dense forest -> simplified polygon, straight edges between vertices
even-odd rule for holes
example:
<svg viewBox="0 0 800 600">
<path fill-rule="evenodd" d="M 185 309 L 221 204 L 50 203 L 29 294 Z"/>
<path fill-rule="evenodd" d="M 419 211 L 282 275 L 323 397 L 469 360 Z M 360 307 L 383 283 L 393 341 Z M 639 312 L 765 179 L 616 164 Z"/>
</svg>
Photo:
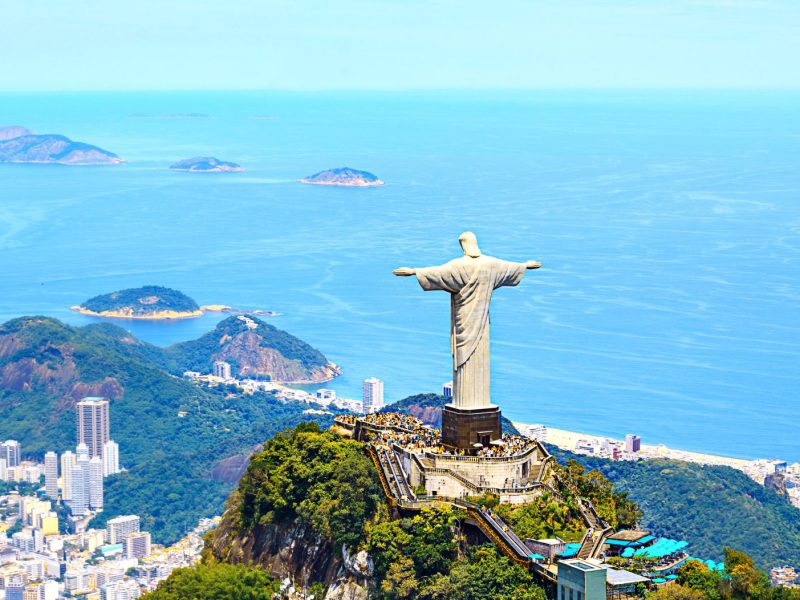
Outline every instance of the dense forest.
<svg viewBox="0 0 800 600">
<path fill-rule="evenodd" d="M 149 314 L 162 311 L 189 312 L 197 311 L 199 307 L 195 301 L 180 291 L 160 286 L 149 286 L 127 289 L 96 296 L 84 302 L 81 306 L 86 309 L 97 313 L 108 311 L 115 311 L 131 309 L 134 316 Z"/>
</svg>

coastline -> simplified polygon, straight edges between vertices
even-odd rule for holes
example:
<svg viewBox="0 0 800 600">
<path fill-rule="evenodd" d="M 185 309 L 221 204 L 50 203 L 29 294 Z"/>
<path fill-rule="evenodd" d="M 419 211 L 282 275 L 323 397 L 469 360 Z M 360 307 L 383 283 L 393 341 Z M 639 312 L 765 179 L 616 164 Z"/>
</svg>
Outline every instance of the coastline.
<svg viewBox="0 0 800 600">
<path fill-rule="evenodd" d="M 662 444 L 657 445 L 641 443 L 640 455 L 646 459 L 661 458 L 686 461 L 701 464 L 727 466 L 743 471 L 754 459 L 744 459 L 691 451 L 669 448 Z M 560 429 L 546 426 L 547 434 L 544 442 L 558 447 L 562 449 L 574 452 L 576 443 L 581 440 L 599 443 L 605 440 L 609 440 L 619 443 L 624 443 L 624 441 L 609 437 Z M 517 422 L 512 423 L 526 436 L 532 424 Z"/>
<path fill-rule="evenodd" d="M 88 316 L 117 319 L 130 320 L 175 320 L 196 318 L 202 316 L 208 312 L 214 312 L 247 315 L 275 317 L 281 314 L 273 311 L 255 310 L 240 310 L 227 305 L 218 304 L 202 305 L 195 311 L 159 311 L 144 315 L 136 315 L 129 311 L 106 311 L 98 312 L 87 309 L 79 305 L 71 306 L 69 310 Z"/>
<path fill-rule="evenodd" d="M 186 319 L 199 317 L 203 315 L 205 311 L 201 308 L 195 311 L 188 311 L 184 312 L 174 311 L 159 311 L 144 315 L 136 315 L 129 311 L 104 311 L 100 312 L 92 311 L 81 306 L 71 306 L 70 310 L 84 315 L 105 318 L 110 318 L 130 320 L 167 320 Z"/>
</svg>

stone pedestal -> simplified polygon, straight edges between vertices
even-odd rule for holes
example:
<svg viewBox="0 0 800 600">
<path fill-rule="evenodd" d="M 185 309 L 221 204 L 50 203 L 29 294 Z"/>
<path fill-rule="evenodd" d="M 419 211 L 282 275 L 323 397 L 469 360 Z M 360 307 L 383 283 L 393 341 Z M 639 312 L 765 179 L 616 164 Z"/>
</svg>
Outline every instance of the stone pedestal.
<svg viewBox="0 0 800 600">
<path fill-rule="evenodd" d="M 486 446 L 493 440 L 501 439 L 501 414 L 498 405 L 475 409 L 462 409 L 447 403 L 442 410 L 442 442 L 444 446 L 452 449 L 473 450 L 476 443 L 480 443 Z"/>
</svg>

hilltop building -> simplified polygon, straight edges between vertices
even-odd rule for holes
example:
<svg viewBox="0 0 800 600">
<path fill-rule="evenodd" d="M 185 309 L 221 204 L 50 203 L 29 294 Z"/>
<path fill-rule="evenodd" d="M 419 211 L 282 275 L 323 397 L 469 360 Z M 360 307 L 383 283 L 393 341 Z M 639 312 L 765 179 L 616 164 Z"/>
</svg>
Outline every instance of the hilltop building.
<svg viewBox="0 0 800 600">
<path fill-rule="evenodd" d="M 77 403 L 76 407 L 77 439 L 78 444 L 85 444 L 88 449 L 89 457 L 98 457 L 102 458 L 103 446 L 110 438 L 109 401 L 103 398 L 95 397 L 87 397 Z"/>
<path fill-rule="evenodd" d="M 384 384 L 382 380 L 373 377 L 364 380 L 362 387 L 362 400 L 365 414 L 378 412 L 384 406 Z"/>
<path fill-rule="evenodd" d="M 231 379 L 231 366 L 228 362 L 222 361 L 214 361 L 212 369 L 212 374 L 217 377 L 227 380 L 227 379 Z"/>
</svg>

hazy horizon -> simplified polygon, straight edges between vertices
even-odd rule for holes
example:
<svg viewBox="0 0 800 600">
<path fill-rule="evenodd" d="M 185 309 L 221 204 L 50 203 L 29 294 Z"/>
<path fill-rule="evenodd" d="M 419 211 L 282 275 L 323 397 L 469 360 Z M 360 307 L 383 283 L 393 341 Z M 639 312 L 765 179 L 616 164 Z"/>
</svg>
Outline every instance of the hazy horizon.
<svg viewBox="0 0 800 600">
<path fill-rule="evenodd" d="M 387 0 L 343 0 L 337 3 L 235 0 L 224 6 L 206 1 L 172 0 L 126 0 L 112 4 L 96 0 L 56 1 L 7 0 L 4 4 L 4 34 L 0 39 L 0 52 L 6 60 L 0 91 L 17 92 L 44 91 L 367 91 L 607 89 L 707 89 L 800 90 L 800 72 L 794 62 L 800 51 L 800 4 L 785 0 L 617 0 L 507 1 L 501 8 L 484 0 L 412 0 L 400 3 Z"/>
</svg>

